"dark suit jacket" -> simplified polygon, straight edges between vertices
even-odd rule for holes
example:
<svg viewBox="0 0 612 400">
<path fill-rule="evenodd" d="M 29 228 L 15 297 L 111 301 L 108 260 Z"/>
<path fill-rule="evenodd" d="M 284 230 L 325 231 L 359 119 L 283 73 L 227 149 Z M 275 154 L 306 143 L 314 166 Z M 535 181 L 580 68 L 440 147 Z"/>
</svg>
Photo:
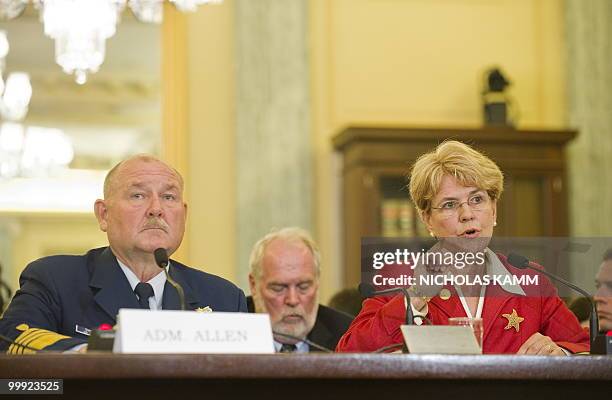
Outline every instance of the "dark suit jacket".
<svg viewBox="0 0 612 400">
<path fill-rule="evenodd" d="M 42 258 L 29 264 L 20 276 L 20 287 L 0 322 L 0 333 L 23 344 L 28 344 L 27 339 L 32 343 L 44 344 L 40 348 L 51 350 L 65 350 L 86 342 L 87 336 L 76 331 L 85 328 L 92 330 L 104 323 L 114 325 L 119 308 L 140 308 L 137 298 L 109 247 L 91 250 L 83 256 L 54 256 Z M 219 277 L 189 267 L 171 260 L 169 275 L 184 288 L 186 309 L 190 310 L 208 306 L 214 311 L 237 312 L 246 312 L 245 294 L 232 283 Z M 161 309 L 180 309 L 179 297 L 175 289 L 166 281 Z M 33 328 L 41 328 L 54 333 L 42 332 Z M 36 334 L 43 335 L 45 339 L 35 339 Z M 8 344 L 4 342 L 0 348 L 7 348 Z M 29 332 L 32 340 L 24 337 Z M 56 334 L 68 336 L 61 339 Z"/>
<path fill-rule="evenodd" d="M 347 314 L 326 306 L 319 304 L 318 311 L 314 327 L 307 336 L 307 339 L 313 342 L 333 351 L 343 334 L 348 330 L 353 318 Z M 250 313 L 255 313 L 255 308 L 252 296 L 247 296 L 247 308 Z M 311 347 L 309 352 L 318 352 L 319 350 Z"/>
</svg>

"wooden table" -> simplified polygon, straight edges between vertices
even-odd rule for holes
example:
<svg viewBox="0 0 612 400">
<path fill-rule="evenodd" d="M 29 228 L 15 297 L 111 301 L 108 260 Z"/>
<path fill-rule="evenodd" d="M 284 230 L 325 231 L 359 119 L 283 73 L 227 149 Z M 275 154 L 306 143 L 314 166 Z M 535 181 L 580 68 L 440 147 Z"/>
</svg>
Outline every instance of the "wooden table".
<svg viewBox="0 0 612 400">
<path fill-rule="evenodd" d="M 122 393 L 133 399 L 186 399 L 190 397 L 201 399 L 234 398 L 257 399 L 261 398 L 312 399 L 427 399 L 437 397 L 444 399 L 522 399 L 530 398 L 581 399 L 587 395 L 594 399 L 608 399 L 612 391 L 612 356 L 589 356 L 555 357 L 488 355 L 474 356 L 372 354 L 217 355 L 120 355 L 100 353 L 96 354 L 46 354 L 15 356 L 0 356 L 0 378 L 64 378 L 64 394 L 61 398 L 113 399 Z"/>
</svg>

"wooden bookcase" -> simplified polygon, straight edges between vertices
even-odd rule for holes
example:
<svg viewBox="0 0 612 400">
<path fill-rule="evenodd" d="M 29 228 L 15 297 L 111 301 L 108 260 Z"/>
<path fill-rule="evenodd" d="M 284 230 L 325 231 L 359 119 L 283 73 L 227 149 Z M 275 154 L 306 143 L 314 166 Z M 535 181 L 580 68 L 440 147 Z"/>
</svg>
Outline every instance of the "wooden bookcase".
<svg viewBox="0 0 612 400">
<path fill-rule="evenodd" d="M 387 235 L 420 236 L 427 234 L 414 211 L 407 211 L 409 193 L 406 187 L 408 171 L 418 156 L 433 149 L 438 144 L 447 139 L 455 139 L 469 144 L 491 157 L 501 168 L 505 177 L 504 192 L 498 206 L 496 236 L 568 236 L 568 218 L 565 146 L 578 134 L 574 130 L 516 130 L 509 128 L 431 128 L 351 126 L 338 133 L 333 139 L 334 148 L 343 154 L 343 211 L 344 285 L 355 286 L 360 282 L 360 242 L 362 237 Z"/>
</svg>

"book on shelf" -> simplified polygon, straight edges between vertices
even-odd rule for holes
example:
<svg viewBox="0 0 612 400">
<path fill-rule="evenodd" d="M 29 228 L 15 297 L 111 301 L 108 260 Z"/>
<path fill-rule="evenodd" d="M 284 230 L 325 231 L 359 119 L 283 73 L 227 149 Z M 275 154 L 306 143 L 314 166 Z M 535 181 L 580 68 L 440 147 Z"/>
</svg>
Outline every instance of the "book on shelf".
<svg viewBox="0 0 612 400">
<path fill-rule="evenodd" d="M 392 199 L 384 199 L 381 203 L 381 233 L 383 237 L 414 237 L 415 233 L 414 228 L 414 219 L 415 215 L 414 208 L 409 200 L 390 198 Z"/>
</svg>

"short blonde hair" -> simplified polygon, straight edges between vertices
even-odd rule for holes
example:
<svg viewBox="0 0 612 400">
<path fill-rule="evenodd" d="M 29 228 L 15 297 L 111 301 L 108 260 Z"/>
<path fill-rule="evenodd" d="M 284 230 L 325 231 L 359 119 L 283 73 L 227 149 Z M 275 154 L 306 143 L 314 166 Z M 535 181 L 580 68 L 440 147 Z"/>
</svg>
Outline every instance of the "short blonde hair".
<svg viewBox="0 0 612 400">
<path fill-rule="evenodd" d="M 315 267 L 315 273 L 318 278 L 320 275 L 320 262 L 321 258 L 319 248 L 307 231 L 301 228 L 295 227 L 288 227 L 280 229 L 275 229 L 259 240 L 254 246 L 251 252 L 249 261 L 250 271 L 255 280 L 260 280 L 262 273 L 262 261 L 264 257 L 267 245 L 273 241 L 278 239 L 282 239 L 289 242 L 301 242 L 309 249 L 313 256 Z"/>
<path fill-rule="evenodd" d="M 422 212 L 430 212 L 432 206 L 431 202 L 439 190 L 443 178 L 446 174 L 453 177 L 464 186 L 473 186 L 486 191 L 492 200 L 499 200 L 503 191 L 503 175 L 500 169 L 491 159 L 467 145 L 457 141 L 449 140 L 438 145 L 435 150 L 420 156 L 411 168 L 409 188 L 412 199 L 418 210 Z"/>
</svg>

